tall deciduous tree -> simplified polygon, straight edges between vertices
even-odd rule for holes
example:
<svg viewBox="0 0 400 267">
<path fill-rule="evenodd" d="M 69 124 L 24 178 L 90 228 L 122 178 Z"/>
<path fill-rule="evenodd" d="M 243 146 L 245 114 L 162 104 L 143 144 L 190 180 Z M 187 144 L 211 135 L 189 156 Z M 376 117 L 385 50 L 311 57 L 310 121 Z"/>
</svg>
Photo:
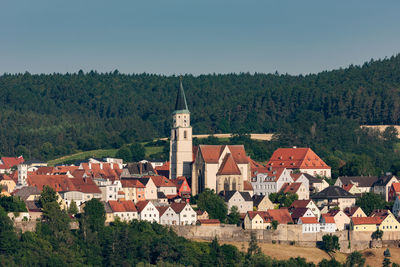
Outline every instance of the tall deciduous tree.
<svg viewBox="0 0 400 267">
<path fill-rule="evenodd" d="M 198 199 L 197 202 L 199 209 L 206 211 L 209 215 L 211 219 L 218 219 L 222 222 L 225 222 L 227 214 L 227 207 L 223 199 L 217 195 L 214 191 L 209 189 L 205 189 L 205 191 L 204 191 L 198 195 Z"/>
</svg>

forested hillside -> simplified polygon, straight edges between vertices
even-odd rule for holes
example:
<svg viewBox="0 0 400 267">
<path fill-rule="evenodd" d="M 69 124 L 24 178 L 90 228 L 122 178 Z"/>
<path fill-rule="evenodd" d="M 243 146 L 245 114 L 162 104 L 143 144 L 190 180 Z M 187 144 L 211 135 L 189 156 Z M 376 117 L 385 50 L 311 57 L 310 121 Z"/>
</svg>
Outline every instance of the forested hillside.
<svg viewBox="0 0 400 267">
<path fill-rule="evenodd" d="M 282 133 L 281 140 L 277 145 L 307 145 L 320 144 L 326 140 L 326 135 L 335 135 L 339 129 L 329 129 L 327 122 L 333 122 L 346 136 L 344 142 L 354 144 L 361 141 L 345 131 L 342 125 L 351 125 L 351 130 L 362 124 L 400 124 L 400 55 L 388 59 L 367 62 L 362 66 L 353 66 L 343 69 L 303 76 L 297 76 L 274 74 L 249 74 L 203 75 L 196 77 L 189 75 L 184 76 L 183 81 L 195 133 L 216 133 L 273 132 Z M 179 81 L 178 77 L 143 74 L 121 74 L 117 72 L 100 74 L 95 72 L 86 73 L 80 72 L 71 74 L 32 75 L 28 73 L 22 74 L 5 74 L 0 77 L 0 155 L 22 154 L 26 157 L 47 159 L 81 150 L 105 148 L 118 148 L 123 144 L 155 137 L 164 137 L 169 135 L 171 117 Z M 325 155 L 326 157 L 334 147 L 330 144 Z M 301 132 L 308 133 L 303 138 L 298 137 Z M 340 120 L 351 119 L 343 124 Z"/>
</svg>

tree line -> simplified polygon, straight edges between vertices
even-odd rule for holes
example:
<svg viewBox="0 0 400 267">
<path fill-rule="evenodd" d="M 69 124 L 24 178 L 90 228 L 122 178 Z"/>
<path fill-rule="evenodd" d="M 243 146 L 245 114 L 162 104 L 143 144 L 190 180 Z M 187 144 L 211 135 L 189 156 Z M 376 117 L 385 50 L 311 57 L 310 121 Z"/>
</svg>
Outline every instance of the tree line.
<svg viewBox="0 0 400 267">
<path fill-rule="evenodd" d="M 277 133 L 274 142 L 247 143 L 250 153 L 260 160 L 268 158 L 276 146 L 309 145 L 325 159 L 335 166 L 335 175 L 348 174 L 376 174 L 400 167 L 400 162 L 396 161 L 394 142 L 384 142 L 375 134 L 359 128 L 361 124 L 400 124 L 400 94 L 400 55 L 389 58 L 367 62 L 361 66 L 351 66 L 347 68 L 307 75 L 267 74 L 253 73 L 200 75 L 200 76 L 185 75 L 183 80 L 191 116 L 194 133 L 234 133 L 240 135 L 252 132 L 267 133 Z M 80 71 L 76 73 L 32 75 L 28 73 L 14 74 L 4 74 L 0 76 L 0 156 L 22 155 L 27 158 L 50 159 L 78 151 L 105 148 L 119 148 L 126 144 L 168 136 L 170 132 L 172 112 L 180 80 L 175 76 L 168 76 L 145 74 L 122 74 L 117 71 L 106 73 Z"/>
</svg>

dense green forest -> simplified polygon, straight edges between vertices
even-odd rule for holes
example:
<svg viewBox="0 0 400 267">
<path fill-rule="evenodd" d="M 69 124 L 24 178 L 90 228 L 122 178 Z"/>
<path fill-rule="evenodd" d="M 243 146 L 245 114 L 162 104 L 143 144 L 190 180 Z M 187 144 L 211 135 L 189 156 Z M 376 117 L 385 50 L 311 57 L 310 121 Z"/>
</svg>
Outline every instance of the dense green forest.
<svg viewBox="0 0 400 267">
<path fill-rule="evenodd" d="M 359 66 L 307 75 L 255 74 L 243 73 L 239 74 L 184 76 L 183 81 L 190 111 L 194 133 L 248 133 L 252 132 L 277 133 L 275 141 L 261 145 L 248 142 L 249 152 L 259 160 L 266 160 L 277 146 L 309 145 L 326 160 L 336 168 L 336 174 L 378 174 L 391 170 L 397 172 L 396 140 L 383 139 L 376 133 L 359 130 L 359 124 L 400 124 L 400 55 L 386 59 L 371 61 Z M 0 154 L 9 156 L 22 154 L 27 158 L 49 159 L 77 151 L 104 148 L 118 148 L 125 144 L 169 135 L 171 118 L 179 82 L 178 77 L 144 74 L 122 74 L 117 71 L 111 73 L 81 72 L 71 74 L 3 74 L 0 78 Z M 354 160 L 354 165 L 345 164 Z"/>
</svg>

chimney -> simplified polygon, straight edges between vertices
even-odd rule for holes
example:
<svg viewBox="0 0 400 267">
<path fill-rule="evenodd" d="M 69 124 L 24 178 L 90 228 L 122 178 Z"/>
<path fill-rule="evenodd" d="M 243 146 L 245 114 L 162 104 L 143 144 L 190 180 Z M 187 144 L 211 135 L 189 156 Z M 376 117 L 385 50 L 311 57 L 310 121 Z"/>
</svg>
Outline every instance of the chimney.
<svg viewBox="0 0 400 267">
<path fill-rule="evenodd" d="M 89 169 L 91 169 L 91 162 L 89 162 L 88 165 Z"/>
<path fill-rule="evenodd" d="M 110 168 L 113 169 L 114 169 L 114 164 L 112 163 L 110 163 Z"/>
<path fill-rule="evenodd" d="M 298 148 L 296 147 L 298 146 L 293 146 L 294 149 Z"/>
</svg>

